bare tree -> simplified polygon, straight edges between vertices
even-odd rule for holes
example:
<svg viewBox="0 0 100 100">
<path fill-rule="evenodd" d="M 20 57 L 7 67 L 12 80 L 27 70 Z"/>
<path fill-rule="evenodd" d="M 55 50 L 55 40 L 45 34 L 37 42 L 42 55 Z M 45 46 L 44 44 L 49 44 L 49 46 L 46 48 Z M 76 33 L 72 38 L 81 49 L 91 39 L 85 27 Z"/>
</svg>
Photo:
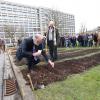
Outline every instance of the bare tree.
<svg viewBox="0 0 100 100">
<path fill-rule="evenodd" d="M 61 29 L 63 26 L 64 22 L 63 17 L 64 19 L 63 15 L 62 18 L 58 16 L 60 16 L 60 13 L 56 10 L 52 10 L 54 9 L 50 10 L 49 14 L 48 15 L 48 21 L 52 20 L 56 23 L 55 24 L 56 27 Z"/>
<path fill-rule="evenodd" d="M 87 30 L 86 26 L 82 24 L 80 29 L 80 33 L 83 34 L 87 32 Z"/>
<path fill-rule="evenodd" d="M 24 27 L 22 25 L 18 25 L 20 26 L 16 28 L 16 33 L 20 33 L 19 34 L 15 36 L 19 39 L 20 39 L 24 38 L 26 33 L 25 34 Z"/>
<path fill-rule="evenodd" d="M 13 46 L 15 46 L 14 42 L 15 34 L 16 31 L 14 30 L 16 30 L 14 26 L 12 25 L 4 25 L 4 29 L 5 35 L 6 38 L 10 38 L 13 44 Z"/>
<path fill-rule="evenodd" d="M 14 42 L 15 38 L 22 40 L 21 39 L 25 37 L 24 27 L 21 25 L 20 25 L 17 27 L 13 25 L 6 25 L 8 24 L 4 25 L 4 29 L 5 35 L 6 38 L 10 38 L 13 44 L 14 47 L 15 45 L 15 40 Z"/>
</svg>

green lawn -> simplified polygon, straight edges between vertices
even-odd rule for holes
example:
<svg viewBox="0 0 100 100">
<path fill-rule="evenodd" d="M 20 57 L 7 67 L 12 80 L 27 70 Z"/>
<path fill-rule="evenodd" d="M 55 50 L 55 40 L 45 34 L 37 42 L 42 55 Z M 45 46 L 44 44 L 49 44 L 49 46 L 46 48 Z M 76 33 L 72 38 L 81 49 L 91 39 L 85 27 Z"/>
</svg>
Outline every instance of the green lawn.
<svg viewBox="0 0 100 100">
<path fill-rule="evenodd" d="M 99 47 L 76 47 L 72 48 L 74 47 L 69 48 L 64 47 L 56 49 L 59 51 L 71 51 L 75 50 L 75 51 L 79 50 L 88 49 L 99 49 Z"/>
<path fill-rule="evenodd" d="M 98 66 L 97 66 L 93 68 L 88 71 L 85 72 L 81 74 L 78 74 L 70 76 L 65 80 L 63 81 L 54 83 L 48 86 L 44 89 L 42 89 L 35 91 L 34 92 L 36 96 L 36 100 L 100 100 L 100 65 Z"/>
</svg>

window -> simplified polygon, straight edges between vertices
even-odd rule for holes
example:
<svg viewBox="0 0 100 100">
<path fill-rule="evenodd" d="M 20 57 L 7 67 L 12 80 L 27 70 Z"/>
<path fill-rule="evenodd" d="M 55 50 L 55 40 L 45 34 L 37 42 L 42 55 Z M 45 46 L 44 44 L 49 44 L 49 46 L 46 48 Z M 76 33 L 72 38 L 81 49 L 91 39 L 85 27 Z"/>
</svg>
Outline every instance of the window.
<svg viewBox="0 0 100 100">
<path fill-rule="evenodd" d="M 1 9 L 2 10 L 6 10 L 6 7 L 2 6 Z"/>
<path fill-rule="evenodd" d="M 33 32 L 33 28 L 29 28 L 29 32 Z"/>
<path fill-rule="evenodd" d="M 12 38 L 11 43 L 15 43 L 15 39 L 13 39 Z"/>
<path fill-rule="evenodd" d="M 0 27 L 0 32 L 3 32 L 3 27 Z"/>
<path fill-rule="evenodd" d="M 12 11 L 12 8 L 8 7 L 7 8 L 8 11 Z"/>
<path fill-rule="evenodd" d="M 13 12 L 17 12 L 17 8 L 13 8 Z"/>
<path fill-rule="evenodd" d="M 10 39 L 5 39 L 5 41 L 8 45 L 10 43 Z"/>
<path fill-rule="evenodd" d="M 7 13 L 2 13 L 3 18 L 4 17 L 7 16 Z"/>
</svg>

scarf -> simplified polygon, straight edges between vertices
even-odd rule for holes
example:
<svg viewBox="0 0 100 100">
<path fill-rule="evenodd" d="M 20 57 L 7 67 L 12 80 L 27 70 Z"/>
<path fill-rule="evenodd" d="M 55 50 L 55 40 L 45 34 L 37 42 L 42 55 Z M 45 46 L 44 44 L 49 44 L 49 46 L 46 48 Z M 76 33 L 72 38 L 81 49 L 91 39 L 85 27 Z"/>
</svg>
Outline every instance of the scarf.
<svg viewBox="0 0 100 100">
<path fill-rule="evenodd" d="M 56 31 L 54 26 L 53 28 L 49 28 L 49 29 L 48 33 L 49 31 L 48 38 L 49 40 L 53 40 L 54 41 L 54 45 L 57 45 L 56 38 Z"/>
</svg>

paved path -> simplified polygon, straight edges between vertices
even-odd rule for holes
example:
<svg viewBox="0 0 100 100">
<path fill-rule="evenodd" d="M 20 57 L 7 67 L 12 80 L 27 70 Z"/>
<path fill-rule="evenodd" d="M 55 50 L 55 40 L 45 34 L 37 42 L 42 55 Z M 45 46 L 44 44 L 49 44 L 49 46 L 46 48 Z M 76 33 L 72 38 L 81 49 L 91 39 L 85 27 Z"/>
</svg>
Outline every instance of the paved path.
<svg viewBox="0 0 100 100">
<path fill-rule="evenodd" d="M 8 79 L 10 75 L 11 78 L 15 78 L 14 77 L 10 63 L 9 59 L 6 53 L 5 54 L 1 53 L 0 56 L 0 100 L 21 100 L 20 96 L 19 96 L 18 92 L 12 95 L 8 96 L 4 96 L 4 89 L 3 79 Z M 3 89 L 3 96 L 2 93 L 2 89 Z M 2 87 L 3 87 L 3 88 L 2 88 Z"/>
<path fill-rule="evenodd" d="M 5 89 L 3 82 L 4 79 L 9 79 L 9 77 L 15 79 L 16 79 L 17 76 L 17 82 L 21 81 L 19 82 L 21 83 L 17 83 L 20 84 L 20 89 L 23 90 L 21 89 L 25 90 L 22 92 L 23 100 L 35 100 L 34 97 L 34 96 L 29 86 L 26 86 L 26 81 L 24 80 L 22 75 L 18 73 L 20 72 L 18 71 L 19 70 L 15 71 L 17 67 L 18 68 L 17 66 L 13 68 L 16 68 L 14 70 L 16 77 L 14 75 L 13 70 L 12 72 L 11 62 L 13 66 L 15 66 L 13 62 L 13 57 L 10 64 L 10 62 L 9 58 L 6 52 L 5 54 L 1 53 L 0 55 L 0 100 L 22 100 L 19 90 L 18 88 L 18 90 L 15 94 L 8 96 L 3 95 L 6 94 L 4 93 Z M 21 88 L 22 85 L 23 88 Z M 3 90 L 3 94 L 2 93 Z M 3 86 L 3 89 L 2 88 Z"/>
</svg>

